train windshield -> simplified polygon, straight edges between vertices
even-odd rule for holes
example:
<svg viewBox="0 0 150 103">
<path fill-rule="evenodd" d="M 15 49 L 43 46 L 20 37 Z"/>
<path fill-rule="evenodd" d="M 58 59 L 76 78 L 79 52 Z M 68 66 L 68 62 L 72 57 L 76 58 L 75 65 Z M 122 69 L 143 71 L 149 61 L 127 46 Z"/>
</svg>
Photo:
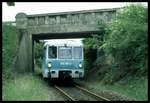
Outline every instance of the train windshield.
<svg viewBox="0 0 150 103">
<path fill-rule="evenodd" d="M 49 46 L 48 53 L 48 57 L 52 59 L 58 58 L 57 57 L 57 47 L 51 46 L 50 48 Z"/>
<path fill-rule="evenodd" d="M 74 51 L 73 49 L 74 55 L 74 59 L 82 59 L 82 48 L 80 47 L 74 47 Z"/>
<path fill-rule="evenodd" d="M 61 59 L 72 59 L 72 48 L 70 47 L 59 47 L 58 54 L 58 58 Z"/>
</svg>

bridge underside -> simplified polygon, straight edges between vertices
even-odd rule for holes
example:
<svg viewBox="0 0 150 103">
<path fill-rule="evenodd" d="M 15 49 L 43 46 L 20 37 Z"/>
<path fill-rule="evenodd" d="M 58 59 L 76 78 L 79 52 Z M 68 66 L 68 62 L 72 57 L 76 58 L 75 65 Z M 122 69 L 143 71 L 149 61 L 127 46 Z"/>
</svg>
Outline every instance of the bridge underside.
<svg viewBox="0 0 150 103">
<path fill-rule="evenodd" d="M 68 32 L 64 33 L 66 32 L 62 33 L 44 33 L 36 34 L 32 34 L 32 38 L 33 40 L 37 40 L 52 39 L 60 39 L 75 38 L 86 38 L 90 37 L 95 34 L 100 34 L 103 32 L 99 30 L 100 31 L 89 31 L 75 32 Z"/>
</svg>

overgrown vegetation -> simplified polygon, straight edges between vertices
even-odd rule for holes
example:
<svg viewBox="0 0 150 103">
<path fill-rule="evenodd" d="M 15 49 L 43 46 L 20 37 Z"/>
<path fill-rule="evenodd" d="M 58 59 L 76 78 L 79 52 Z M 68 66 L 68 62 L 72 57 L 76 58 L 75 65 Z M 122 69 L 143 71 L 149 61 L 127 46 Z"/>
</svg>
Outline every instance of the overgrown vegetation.
<svg viewBox="0 0 150 103">
<path fill-rule="evenodd" d="M 95 49 L 95 51 L 98 51 L 98 57 L 95 61 L 91 61 L 84 59 L 91 65 L 84 65 L 88 66 L 87 68 L 91 69 L 96 67 L 98 69 L 96 73 L 97 77 L 94 73 L 90 75 L 94 75 L 94 81 L 92 76 L 88 79 L 88 83 L 91 79 L 89 86 L 97 91 L 102 91 L 106 90 L 115 91 L 121 94 L 129 97 L 134 98 L 137 100 L 147 100 L 148 94 L 148 81 L 147 77 L 148 69 L 148 14 L 148 10 L 141 5 L 132 5 L 125 8 L 117 13 L 116 18 L 113 19 L 111 23 L 100 22 L 98 23 L 102 23 L 104 31 L 105 32 L 101 35 L 96 35 L 91 38 L 85 39 L 84 42 L 85 47 L 87 51 L 85 52 L 90 52 L 90 48 Z"/>
<path fill-rule="evenodd" d="M 104 34 L 99 36 L 100 35 L 95 36 L 92 38 L 86 39 L 84 43 L 85 47 L 92 48 L 97 48 L 100 52 L 99 58 L 92 64 L 101 65 L 107 65 L 107 66 L 106 70 L 102 70 L 101 74 L 105 74 L 104 78 L 106 83 L 113 83 L 122 79 L 123 78 L 128 78 L 129 76 L 134 77 L 139 77 L 147 76 L 148 64 L 147 62 L 148 58 L 148 20 L 148 13 L 147 8 L 145 8 L 141 5 L 131 5 L 131 6 L 124 8 L 122 11 L 118 12 L 116 17 L 111 23 L 107 24 L 103 24 L 104 26 L 104 30 L 105 30 Z"/>
<path fill-rule="evenodd" d="M 17 50 L 19 45 L 18 41 L 19 42 L 18 36 L 19 38 L 19 31 L 15 28 L 17 27 L 3 24 L 2 27 L 2 39 L 3 37 L 2 42 L 2 63 L 3 79 L 6 78 L 10 78 L 12 77 L 11 73 L 13 70 L 13 65 L 15 61 L 15 56 L 16 58 Z"/>
<path fill-rule="evenodd" d="M 112 62 L 115 66 L 116 67 L 112 68 L 114 70 L 123 72 L 118 75 L 118 76 L 133 75 L 142 76 L 146 76 L 147 74 L 147 68 L 148 42 L 148 33 L 147 29 L 148 24 L 147 19 L 148 21 L 148 13 L 146 9 L 144 7 L 140 6 L 136 6 L 132 5 L 131 7 L 127 7 L 124 11 L 119 13 L 116 19 L 112 24 L 108 26 L 107 31 L 108 31 L 105 36 L 104 44 L 102 46 L 103 49 L 106 53 L 106 55 L 110 55 L 113 57 L 114 61 Z"/>
<path fill-rule="evenodd" d="M 56 100 L 56 101 L 60 100 L 64 100 L 64 98 L 60 95 L 58 91 L 55 91 L 55 89 L 49 86 L 48 83 L 43 81 L 43 79 L 39 78 L 37 75 L 30 73 L 26 74 L 19 74 L 15 76 L 14 80 L 8 79 L 10 80 L 5 81 L 5 86 L 3 88 L 3 100 L 8 101 L 14 100 L 17 101 L 15 100 L 19 101 L 17 100 L 25 101 L 23 100 L 27 101 L 36 100 L 40 101 L 47 100 L 47 101 L 50 100 Z"/>
<path fill-rule="evenodd" d="M 35 65 L 39 66 L 41 68 L 42 67 L 42 63 L 43 53 L 43 47 L 44 43 L 42 42 L 38 43 L 35 43 L 34 52 L 35 53 L 34 56 L 35 61 Z"/>
</svg>

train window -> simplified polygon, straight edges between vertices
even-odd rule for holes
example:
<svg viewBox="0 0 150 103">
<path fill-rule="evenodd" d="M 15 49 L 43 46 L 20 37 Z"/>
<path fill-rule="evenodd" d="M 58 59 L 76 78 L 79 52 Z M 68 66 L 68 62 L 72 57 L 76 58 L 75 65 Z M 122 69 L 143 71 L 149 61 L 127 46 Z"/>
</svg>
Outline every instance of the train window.
<svg viewBox="0 0 150 103">
<path fill-rule="evenodd" d="M 59 47 L 58 54 L 58 58 L 63 59 L 71 59 L 72 57 L 72 48 L 70 47 Z"/>
<path fill-rule="evenodd" d="M 48 50 L 48 57 L 53 59 L 56 58 L 57 58 L 57 47 L 51 46 L 50 46 Z"/>
<path fill-rule="evenodd" d="M 82 59 L 82 48 L 80 47 L 74 47 L 74 51 L 73 49 L 74 53 L 74 59 Z"/>
</svg>

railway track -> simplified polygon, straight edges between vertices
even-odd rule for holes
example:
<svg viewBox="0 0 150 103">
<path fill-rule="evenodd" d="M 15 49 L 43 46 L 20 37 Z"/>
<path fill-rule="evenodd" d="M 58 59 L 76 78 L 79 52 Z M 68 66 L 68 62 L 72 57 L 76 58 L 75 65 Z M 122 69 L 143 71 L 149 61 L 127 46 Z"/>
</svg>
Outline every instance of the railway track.
<svg viewBox="0 0 150 103">
<path fill-rule="evenodd" d="M 67 96 L 67 100 L 74 101 L 110 101 L 110 100 L 104 97 L 94 93 L 80 86 L 76 85 L 71 86 L 67 87 L 64 87 L 55 85 L 54 87 L 58 90 L 64 95 L 65 95 L 66 98 Z"/>
</svg>

